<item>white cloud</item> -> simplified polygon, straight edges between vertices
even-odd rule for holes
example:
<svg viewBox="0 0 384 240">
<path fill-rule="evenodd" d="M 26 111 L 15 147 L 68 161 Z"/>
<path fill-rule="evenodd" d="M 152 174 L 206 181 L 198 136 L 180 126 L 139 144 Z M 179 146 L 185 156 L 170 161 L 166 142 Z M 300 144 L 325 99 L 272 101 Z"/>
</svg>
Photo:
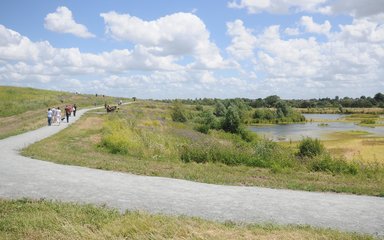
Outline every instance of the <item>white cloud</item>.
<svg viewBox="0 0 384 240">
<path fill-rule="evenodd" d="M 313 12 L 315 11 L 319 11 L 319 8 L 323 6 L 323 4 L 327 2 L 327 0 L 239 0 L 240 2 L 233 0 L 232 2 L 228 2 L 228 7 L 230 8 L 247 9 L 248 12 L 253 14 L 262 12 L 277 13 L 287 13 L 291 11 L 309 11 Z"/>
<path fill-rule="evenodd" d="M 333 2 L 332 2 L 330 6 L 330 12 L 335 14 L 346 13 L 358 18 L 372 16 L 384 13 L 384 1 L 382 0 L 347 0 L 349 1 L 341 0 L 337 0 Z"/>
<path fill-rule="evenodd" d="M 125 14 L 119 14 L 115 12 L 109 12 L 100 14 L 103 18 L 106 25 L 106 33 L 118 40 L 132 42 L 138 46 L 142 46 L 148 50 L 151 54 L 166 56 L 172 55 L 176 57 L 191 56 L 197 61 L 193 66 L 204 68 L 219 68 L 224 66 L 225 64 L 218 48 L 214 43 L 210 41 L 210 34 L 202 20 L 192 13 L 177 13 L 163 17 L 153 21 L 145 21 L 139 18 Z"/>
<path fill-rule="evenodd" d="M 359 19 L 354 19 L 351 25 L 340 25 L 341 33 L 337 35 L 347 41 L 355 41 L 362 42 L 360 41 L 379 42 L 384 42 L 384 26 L 382 23 L 381 25 L 376 22 L 372 21 L 371 22 L 369 18 L 363 18 Z"/>
<path fill-rule="evenodd" d="M 232 39 L 231 46 L 227 47 L 227 51 L 236 59 L 241 60 L 252 58 L 254 54 L 253 55 L 253 50 L 255 46 L 256 40 L 256 38 L 252 35 L 252 31 L 249 29 L 245 28 L 242 21 L 240 20 L 235 20 L 237 21 L 227 23 L 227 33 Z"/>
<path fill-rule="evenodd" d="M 325 35 L 329 34 L 329 33 L 331 29 L 331 25 L 329 21 L 326 21 L 322 24 L 318 24 L 314 22 L 312 17 L 308 16 L 302 16 L 301 20 L 300 21 L 301 25 L 304 26 L 306 31 L 310 33 L 325 34 Z"/>
<path fill-rule="evenodd" d="M 347 95 L 360 94 L 357 92 L 376 92 L 377 81 L 382 81 L 384 74 L 382 67 L 384 63 L 384 46 L 380 37 L 382 29 L 381 25 L 365 19 L 356 20 L 350 25 L 340 25 L 341 32 L 329 33 L 329 24 L 315 24 L 311 18 L 304 18 L 304 23 L 308 32 L 326 33 L 328 37 L 326 41 L 319 41 L 310 36 L 285 39 L 280 36 L 280 26 L 269 26 L 261 34 L 253 34 L 251 30 L 248 31 L 256 41 L 251 50 L 258 53 L 252 61 L 253 67 L 246 69 L 242 75 L 245 79 L 249 75 L 264 76 L 255 80 L 249 79 L 249 83 L 256 81 L 258 89 L 269 89 L 269 91 L 282 96 L 289 96 L 293 97 L 297 94 L 303 94 L 304 90 L 310 97 L 311 93 L 326 95 Z"/>
<path fill-rule="evenodd" d="M 286 28 L 284 32 L 286 34 L 291 36 L 295 36 L 300 35 L 300 30 L 297 28 Z"/>
<path fill-rule="evenodd" d="M 49 13 L 45 18 L 44 27 L 49 30 L 54 32 L 63 33 L 69 33 L 82 38 L 90 38 L 95 37 L 95 35 L 89 32 L 86 26 L 76 23 L 73 17 L 72 13 L 67 7 L 63 6 L 56 8 L 56 12 L 52 13 Z"/>
</svg>

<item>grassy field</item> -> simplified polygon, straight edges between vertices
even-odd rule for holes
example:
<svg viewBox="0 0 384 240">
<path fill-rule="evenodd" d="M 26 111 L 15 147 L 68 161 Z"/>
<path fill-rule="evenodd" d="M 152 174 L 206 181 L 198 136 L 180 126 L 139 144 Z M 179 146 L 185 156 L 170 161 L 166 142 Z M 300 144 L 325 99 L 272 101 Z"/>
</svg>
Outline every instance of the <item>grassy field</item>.
<svg viewBox="0 0 384 240">
<path fill-rule="evenodd" d="M 95 104 L 100 105 L 104 105 L 105 102 L 112 103 L 116 102 L 115 98 L 104 96 L 106 97 L 91 95 L 70 93 L 66 92 L 51 91 L 28 88 L 11 87 L 5 86 L 0 86 L 0 139 L 42 127 L 47 124 L 46 113 L 48 108 L 57 107 L 64 109 L 65 105 L 70 104 L 76 104 L 79 109 L 91 106 Z"/>
<path fill-rule="evenodd" d="M 323 191 L 342 192 L 380 196 L 384 196 L 384 171 L 382 166 L 375 166 L 357 163 L 357 172 L 352 174 L 332 171 L 312 171 L 310 167 L 314 163 L 307 159 L 297 159 L 294 155 L 295 147 L 280 148 L 270 142 L 261 142 L 254 147 L 251 143 L 244 142 L 236 135 L 226 133 L 219 131 L 212 131 L 208 134 L 203 134 L 195 131 L 192 123 L 177 123 L 172 121 L 170 115 L 170 105 L 150 102 L 143 102 L 123 107 L 118 114 L 104 114 L 88 113 L 80 120 L 58 134 L 33 145 L 23 150 L 23 154 L 31 157 L 64 164 L 85 166 L 100 169 L 120 171 L 143 175 L 170 177 L 209 183 L 295 189 L 314 191 Z M 191 154 L 200 161 L 187 161 Z M 256 153 L 256 157 L 247 162 L 248 156 Z M 196 115 L 192 106 L 188 115 Z M 324 163 L 338 166 L 338 162 L 329 162 Z M 76 154 L 65 154 L 69 151 Z M 245 163 L 240 162 L 245 158 Z"/>
<path fill-rule="evenodd" d="M 278 226 L 269 224 L 261 225 L 251 225 L 228 223 L 220 223 L 182 216 L 175 217 L 162 215 L 151 215 L 144 212 L 127 212 L 123 214 L 111 209 L 89 205 L 84 205 L 43 201 L 21 200 L 12 201 L 0 200 L 0 239 L 62 239 L 144 239 L 347 239 L 374 239 L 373 237 L 359 234 L 339 232 L 334 230 L 314 228 L 306 226 Z"/>
</svg>

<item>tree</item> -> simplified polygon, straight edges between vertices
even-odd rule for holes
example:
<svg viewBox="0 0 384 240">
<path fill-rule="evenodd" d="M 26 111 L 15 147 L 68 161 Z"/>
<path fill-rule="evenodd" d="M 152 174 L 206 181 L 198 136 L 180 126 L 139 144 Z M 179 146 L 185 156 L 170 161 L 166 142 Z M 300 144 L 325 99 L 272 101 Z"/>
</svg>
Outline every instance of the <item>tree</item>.
<svg viewBox="0 0 384 240">
<path fill-rule="evenodd" d="M 290 114 L 291 110 L 291 109 L 288 105 L 288 104 L 282 101 L 280 101 L 276 103 L 276 107 L 277 113 L 280 118 L 285 117 L 286 117 Z M 279 113 L 280 112 L 282 113 Z"/>
<path fill-rule="evenodd" d="M 380 93 L 377 93 L 376 95 L 375 93 L 374 100 L 379 103 L 384 103 L 384 94 Z"/>
<path fill-rule="evenodd" d="M 217 101 L 216 106 L 215 104 L 215 109 L 214 114 L 218 117 L 225 116 L 226 114 L 226 108 L 224 104 L 220 101 Z"/>
<path fill-rule="evenodd" d="M 268 107 L 275 107 L 275 106 L 278 101 L 280 101 L 280 97 L 276 95 L 273 95 L 266 97 L 264 100 Z"/>
<path fill-rule="evenodd" d="M 230 106 L 227 111 L 222 125 L 222 129 L 227 132 L 235 133 L 239 133 L 240 131 L 240 123 L 241 125 L 240 117 L 238 111 L 235 107 L 231 106 Z"/>
</svg>

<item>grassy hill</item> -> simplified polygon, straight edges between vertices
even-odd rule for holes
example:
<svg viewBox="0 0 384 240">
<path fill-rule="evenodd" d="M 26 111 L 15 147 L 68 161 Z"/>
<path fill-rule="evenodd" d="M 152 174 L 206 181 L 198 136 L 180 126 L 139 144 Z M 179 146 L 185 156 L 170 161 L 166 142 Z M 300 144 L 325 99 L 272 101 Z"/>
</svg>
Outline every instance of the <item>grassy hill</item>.
<svg viewBox="0 0 384 240">
<path fill-rule="evenodd" d="M 49 107 L 55 107 L 59 106 L 64 109 L 65 105 L 70 104 L 76 104 L 79 108 L 83 108 L 95 105 L 104 105 L 105 102 L 112 104 L 116 102 L 116 98 L 105 96 L 106 97 L 86 94 L 78 94 L 74 93 L 26 88 L 6 86 L 0 86 L 0 139 L 35 129 L 46 125 L 46 112 Z"/>
</svg>

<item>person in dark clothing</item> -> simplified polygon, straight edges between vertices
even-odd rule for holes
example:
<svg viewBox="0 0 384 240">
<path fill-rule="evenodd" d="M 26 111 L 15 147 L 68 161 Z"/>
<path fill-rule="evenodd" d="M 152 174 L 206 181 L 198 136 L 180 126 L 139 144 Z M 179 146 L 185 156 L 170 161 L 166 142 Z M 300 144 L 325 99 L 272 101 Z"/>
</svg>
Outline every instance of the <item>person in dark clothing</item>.
<svg viewBox="0 0 384 240">
<path fill-rule="evenodd" d="M 72 107 L 68 105 L 66 105 L 65 110 L 67 123 L 69 123 L 69 116 L 71 115 Z"/>
<path fill-rule="evenodd" d="M 75 103 L 73 106 L 72 112 L 73 110 L 73 115 L 75 118 L 76 114 L 77 106 Z"/>
</svg>

